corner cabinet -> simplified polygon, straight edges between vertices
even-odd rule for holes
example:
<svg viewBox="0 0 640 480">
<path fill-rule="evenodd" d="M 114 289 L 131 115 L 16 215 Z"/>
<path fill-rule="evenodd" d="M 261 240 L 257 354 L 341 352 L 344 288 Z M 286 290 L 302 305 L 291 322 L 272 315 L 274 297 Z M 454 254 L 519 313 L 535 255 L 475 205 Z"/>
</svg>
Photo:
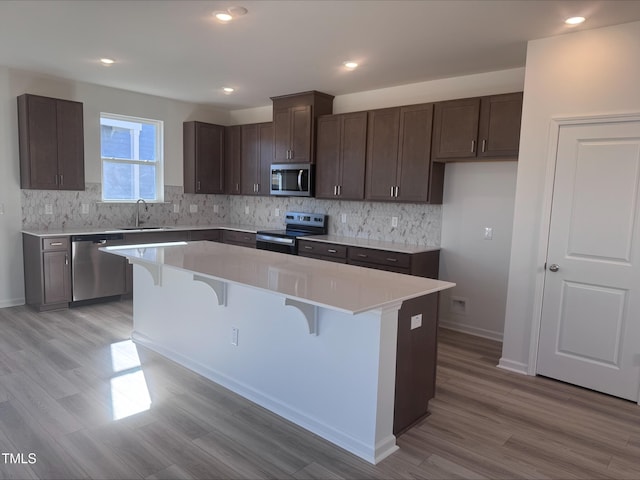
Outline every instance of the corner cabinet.
<svg viewBox="0 0 640 480">
<path fill-rule="evenodd" d="M 368 121 L 366 165 L 366 199 L 393 202 L 442 203 L 442 186 L 444 178 L 444 165 L 432 164 L 431 157 L 431 137 L 433 117 L 433 103 L 415 105 L 369 111 Z"/>
<path fill-rule="evenodd" d="M 367 112 L 359 112 L 337 115 L 327 115 L 319 117 L 317 121 L 316 178 L 316 198 L 359 200 L 364 199 L 364 187 L 367 133 Z"/>
<path fill-rule="evenodd" d="M 191 121 L 183 123 L 183 150 L 184 192 L 195 194 L 224 194 L 224 162 L 225 158 L 224 143 L 224 127 L 203 122 Z"/>
<path fill-rule="evenodd" d="M 274 149 L 273 140 L 273 122 L 265 123 L 242 125 L 241 130 L 241 193 L 244 195 L 251 195 L 268 196 L 270 193 L 270 167 L 273 162 Z"/>
<path fill-rule="evenodd" d="M 318 116 L 332 113 L 333 96 L 315 91 L 275 97 L 271 98 L 273 102 L 274 146 L 274 163 L 314 163 L 315 143 L 315 120 Z"/>
<path fill-rule="evenodd" d="M 72 299 L 70 258 L 71 256 L 69 236 L 51 237 L 41 238 L 33 235 L 23 234 L 23 250 L 26 304 L 40 311 L 67 308 Z"/>
<path fill-rule="evenodd" d="M 17 97 L 18 112 L 20 169 L 21 189 L 70 190 L 85 190 L 84 161 L 83 103 L 28 94 Z"/>
<path fill-rule="evenodd" d="M 464 161 L 506 159 L 517 159 L 518 155 L 523 94 L 515 93 L 440 102 L 435 104 L 433 136 L 433 159 L 437 161 Z"/>
</svg>

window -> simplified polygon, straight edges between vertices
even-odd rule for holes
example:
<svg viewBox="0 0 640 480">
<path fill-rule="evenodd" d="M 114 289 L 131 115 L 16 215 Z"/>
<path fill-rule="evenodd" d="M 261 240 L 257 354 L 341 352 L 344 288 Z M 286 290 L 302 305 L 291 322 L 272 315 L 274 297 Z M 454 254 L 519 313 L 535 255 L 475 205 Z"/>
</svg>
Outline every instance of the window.
<svg viewBox="0 0 640 480">
<path fill-rule="evenodd" d="M 141 198 L 148 201 L 162 202 L 164 198 L 163 165 L 163 122 L 159 121 L 105 113 L 100 113 L 102 173 L 102 200 L 106 202 L 134 202 Z"/>
</svg>

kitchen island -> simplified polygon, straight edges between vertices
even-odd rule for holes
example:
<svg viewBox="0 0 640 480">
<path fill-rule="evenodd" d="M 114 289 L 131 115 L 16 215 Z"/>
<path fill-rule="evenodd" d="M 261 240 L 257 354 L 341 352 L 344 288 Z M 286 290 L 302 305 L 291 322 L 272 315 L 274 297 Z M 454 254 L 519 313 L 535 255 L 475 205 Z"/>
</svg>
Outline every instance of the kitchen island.
<svg viewBox="0 0 640 480">
<path fill-rule="evenodd" d="M 372 463 L 377 463 L 397 449 L 393 428 L 398 313 L 403 301 L 435 294 L 439 291 L 453 287 L 452 283 L 259 250 L 207 242 L 184 242 L 180 244 L 130 247 L 108 247 L 108 252 L 126 257 L 134 266 L 134 341 L 154 350 L 357 455 Z"/>
</svg>

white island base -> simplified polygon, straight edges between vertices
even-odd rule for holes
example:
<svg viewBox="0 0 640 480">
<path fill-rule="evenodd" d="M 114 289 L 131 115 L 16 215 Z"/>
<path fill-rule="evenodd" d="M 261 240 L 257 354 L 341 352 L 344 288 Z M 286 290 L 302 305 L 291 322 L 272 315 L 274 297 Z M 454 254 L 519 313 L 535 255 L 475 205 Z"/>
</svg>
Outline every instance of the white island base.
<svg viewBox="0 0 640 480">
<path fill-rule="evenodd" d="M 451 283 L 280 254 L 206 242 L 194 242 L 177 246 L 106 247 L 105 251 L 127 257 L 134 267 L 134 317 L 132 339 L 372 463 L 378 462 L 398 449 L 393 433 L 398 313 L 403 301 L 453 287 Z"/>
</svg>

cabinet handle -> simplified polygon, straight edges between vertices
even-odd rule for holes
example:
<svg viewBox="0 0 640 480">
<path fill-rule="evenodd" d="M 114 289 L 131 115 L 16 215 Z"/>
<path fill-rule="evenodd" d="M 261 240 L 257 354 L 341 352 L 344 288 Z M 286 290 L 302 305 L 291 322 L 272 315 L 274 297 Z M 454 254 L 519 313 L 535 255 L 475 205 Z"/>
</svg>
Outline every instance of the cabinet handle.
<svg viewBox="0 0 640 480">
<path fill-rule="evenodd" d="M 327 249 L 328 253 L 337 253 L 337 250 L 335 249 L 328 249 L 328 251 Z"/>
<path fill-rule="evenodd" d="M 259 183 L 256 183 L 256 193 L 260 192 L 259 191 L 260 185 Z"/>
<path fill-rule="evenodd" d="M 392 262 L 396 262 L 399 260 L 395 258 L 386 258 L 386 261 Z"/>
<path fill-rule="evenodd" d="M 471 153 L 475 153 L 475 145 L 476 141 L 474 140 L 472 140 L 471 143 Z"/>
<path fill-rule="evenodd" d="M 59 183 L 59 175 L 55 174 L 57 175 L 54 176 L 55 184 L 57 187 Z"/>
<path fill-rule="evenodd" d="M 63 186 L 63 176 L 64 175 L 60 174 L 60 186 Z"/>
<path fill-rule="evenodd" d="M 391 186 L 390 195 L 392 198 L 394 195 L 394 186 Z"/>
<path fill-rule="evenodd" d="M 236 183 L 236 186 L 235 189 L 237 193 L 239 190 L 239 185 L 240 184 Z"/>
<path fill-rule="evenodd" d="M 52 242 L 48 245 L 53 246 L 62 246 L 62 242 Z"/>
<path fill-rule="evenodd" d="M 68 254 L 65 254 L 65 265 L 69 265 L 69 259 Z"/>
<path fill-rule="evenodd" d="M 395 197 L 398 197 L 398 193 L 399 187 L 397 186 L 395 186 Z"/>
<path fill-rule="evenodd" d="M 336 186 L 338 187 L 338 195 L 341 196 L 341 185 Z"/>
<path fill-rule="evenodd" d="M 365 258 L 366 258 L 369 256 L 365 254 L 358 254 L 358 257 Z"/>
<path fill-rule="evenodd" d="M 314 248 L 311 246 L 306 245 L 305 244 L 304 249 L 311 250 Z"/>
<path fill-rule="evenodd" d="M 197 181 L 197 189 L 195 190 L 200 191 L 201 187 L 201 181 Z"/>
<path fill-rule="evenodd" d="M 482 141 L 482 145 L 481 150 L 483 154 L 486 150 L 486 141 L 487 143 L 486 139 L 483 139 Z"/>
<path fill-rule="evenodd" d="M 337 185 L 334 185 L 334 190 L 333 192 L 334 196 L 337 196 Z"/>
</svg>

